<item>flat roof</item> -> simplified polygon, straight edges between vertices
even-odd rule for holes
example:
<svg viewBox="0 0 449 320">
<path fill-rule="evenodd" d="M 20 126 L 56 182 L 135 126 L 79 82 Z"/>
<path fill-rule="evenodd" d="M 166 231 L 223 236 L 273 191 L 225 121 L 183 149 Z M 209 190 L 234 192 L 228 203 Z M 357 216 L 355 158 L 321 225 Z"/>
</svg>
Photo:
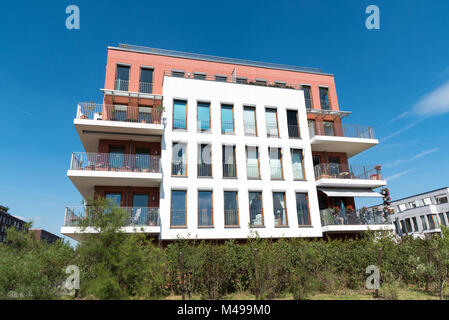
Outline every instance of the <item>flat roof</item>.
<svg viewBox="0 0 449 320">
<path fill-rule="evenodd" d="M 449 188 L 447 187 L 444 187 L 440 188 L 425 192 L 421 193 L 406 197 L 395 200 L 392 200 L 391 203 L 400 201 L 415 197 L 423 195 L 430 193 L 431 193 L 442 190 Z"/>
<path fill-rule="evenodd" d="M 120 50 L 127 51 L 150 54 L 160 55 L 181 58 L 198 60 L 222 63 L 241 65 L 265 68 L 283 70 L 296 72 L 311 73 L 332 76 L 334 74 L 324 73 L 320 68 L 315 68 L 296 66 L 265 62 L 256 61 L 241 59 L 223 57 L 201 54 L 183 52 L 179 51 L 162 49 L 126 44 L 119 43 L 117 47 L 108 46 L 108 49 Z"/>
</svg>

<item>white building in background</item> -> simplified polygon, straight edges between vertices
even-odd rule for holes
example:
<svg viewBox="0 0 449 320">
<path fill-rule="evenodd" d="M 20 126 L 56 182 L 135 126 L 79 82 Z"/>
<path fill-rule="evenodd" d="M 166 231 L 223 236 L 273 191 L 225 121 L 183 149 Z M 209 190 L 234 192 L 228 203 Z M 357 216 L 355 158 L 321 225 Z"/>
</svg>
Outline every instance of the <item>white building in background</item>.
<svg viewBox="0 0 449 320">
<path fill-rule="evenodd" d="M 84 198 L 106 197 L 128 212 L 129 220 L 124 232 L 144 232 L 149 236 L 168 241 L 178 238 L 219 239 L 246 239 L 254 231 L 264 238 L 299 237 L 321 237 L 325 235 L 354 235 L 367 230 L 394 230 L 393 226 L 379 211 L 360 212 L 355 206 L 354 197 L 382 197 L 375 189 L 385 186 L 379 166 L 351 164 L 350 158 L 378 144 L 371 127 L 344 124 L 341 120 L 352 113 L 340 110 L 333 75 L 315 69 L 194 54 L 126 45 L 108 48 L 108 57 L 102 103 L 79 103 L 74 124 L 85 150 L 73 153 L 68 176 Z M 60 232 L 77 240 L 83 238 L 77 223 L 85 215 L 86 207 L 66 207 L 65 223 Z"/>
<path fill-rule="evenodd" d="M 426 235 L 441 232 L 440 225 L 448 226 L 449 220 L 449 188 L 445 187 L 438 189 L 396 200 L 391 202 L 391 207 L 395 213 L 389 216 L 395 227 L 397 235 L 409 235 L 425 237 Z"/>
</svg>

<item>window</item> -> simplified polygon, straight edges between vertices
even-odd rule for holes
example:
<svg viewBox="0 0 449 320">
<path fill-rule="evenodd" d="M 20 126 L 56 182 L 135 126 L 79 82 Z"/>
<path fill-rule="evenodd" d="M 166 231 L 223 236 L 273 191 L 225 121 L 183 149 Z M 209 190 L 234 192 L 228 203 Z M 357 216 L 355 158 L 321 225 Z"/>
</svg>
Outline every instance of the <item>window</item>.
<svg viewBox="0 0 449 320">
<path fill-rule="evenodd" d="M 287 213 L 285 197 L 285 193 L 283 192 L 274 192 L 273 195 L 273 208 L 275 223 L 275 227 L 288 226 Z"/>
<path fill-rule="evenodd" d="M 416 217 L 412 217 L 413 224 L 414 230 L 414 232 L 418 232 L 419 230 L 418 226 L 417 219 Z"/>
<path fill-rule="evenodd" d="M 298 225 L 302 225 L 306 226 L 311 225 L 309 210 L 308 199 L 308 195 L 305 193 L 296 193 L 296 205 L 297 211 Z"/>
<path fill-rule="evenodd" d="M 405 211 L 407 209 L 405 204 L 401 204 L 398 206 L 399 210 L 400 211 Z"/>
<path fill-rule="evenodd" d="M 139 171 L 147 171 L 143 169 L 153 169 L 154 165 L 152 160 L 150 164 L 150 149 L 148 148 L 136 148 L 135 157 L 135 168 Z"/>
<path fill-rule="evenodd" d="M 315 134 L 316 121 L 314 120 L 308 120 L 308 125 L 309 135 L 311 139 L 316 133 Z"/>
<path fill-rule="evenodd" d="M 425 198 L 424 200 L 423 198 L 424 205 L 428 206 L 426 205 L 432 205 L 432 203 L 431 198 Z"/>
<path fill-rule="evenodd" d="M 125 157 L 125 147 L 119 146 L 111 146 L 109 150 L 109 168 L 122 168 L 124 167 Z"/>
<path fill-rule="evenodd" d="M 319 90 L 320 99 L 321 109 L 326 110 L 330 110 L 330 106 L 328 94 L 328 88 L 322 87 L 320 87 Z"/>
<path fill-rule="evenodd" d="M 257 136 L 256 115 L 255 107 L 244 107 L 244 131 L 245 135 L 253 136 Z"/>
<path fill-rule="evenodd" d="M 436 218 L 436 215 L 430 214 L 432 215 L 427 215 L 428 220 L 429 224 L 429 228 L 430 230 L 435 229 L 438 225 L 435 218 Z"/>
<path fill-rule="evenodd" d="M 105 198 L 110 201 L 113 206 L 121 207 L 121 193 L 112 193 L 106 192 L 105 194 Z"/>
<path fill-rule="evenodd" d="M 423 229 L 424 230 L 422 231 L 427 230 L 427 225 L 426 220 L 424 215 L 420 216 L 422 227 Z"/>
<path fill-rule="evenodd" d="M 179 77 L 183 78 L 185 76 L 185 72 L 181 70 L 172 70 L 172 76 L 175 77 Z"/>
<path fill-rule="evenodd" d="M 198 147 L 198 177 L 211 177 L 212 175 L 212 171 L 211 150 L 211 145 L 209 144 L 199 144 Z"/>
<path fill-rule="evenodd" d="M 275 81 L 274 86 L 276 87 L 285 88 L 287 85 L 285 81 Z"/>
<path fill-rule="evenodd" d="M 171 227 L 186 227 L 186 190 L 172 190 L 171 199 Z"/>
<path fill-rule="evenodd" d="M 410 232 L 412 232 L 412 227 L 410 218 L 407 218 L 405 221 L 406 226 L 408 234 Z"/>
<path fill-rule="evenodd" d="M 281 148 L 275 148 L 269 147 L 269 154 L 270 164 L 271 178 L 274 179 L 283 179 L 282 155 L 282 153 Z"/>
<path fill-rule="evenodd" d="M 141 68 L 140 79 L 139 88 L 139 92 L 144 93 L 152 93 L 153 79 L 153 69 L 147 68 Z"/>
<path fill-rule="evenodd" d="M 334 136 L 334 123 L 330 121 L 323 121 L 324 132 L 325 136 Z"/>
<path fill-rule="evenodd" d="M 398 234 L 402 233 L 401 232 L 398 219 L 396 218 L 394 221 L 394 223 L 397 235 Z"/>
<path fill-rule="evenodd" d="M 148 194 L 133 194 L 133 205 L 131 215 L 131 224 L 134 225 L 148 225 L 149 220 L 148 217 L 149 211 L 148 213 L 148 208 L 149 198 Z"/>
<path fill-rule="evenodd" d="M 255 79 L 255 84 L 258 85 L 266 86 L 267 84 L 267 80 L 263 79 Z"/>
<path fill-rule="evenodd" d="M 400 222 L 401 226 L 401 229 L 402 233 L 407 233 L 406 224 L 405 226 L 404 220 L 401 220 Z"/>
<path fill-rule="evenodd" d="M 435 196 L 436 203 L 439 204 L 443 204 L 448 203 L 448 201 L 447 196 L 437 196 L 436 198 Z"/>
<path fill-rule="evenodd" d="M 287 110 L 287 117 L 288 129 L 289 137 L 292 138 L 299 138 L 300 136 L 300 134 L 298 122 L 298 114 L 297 110 Z"/>
<path fill-rule="evenodd" d="M 204 73 L 194 73 L 194 79 L 198 79 L 205 80 L 206 78 L 206 74 Z"/>
<path fill-rule="evenodd" d="M 187 130 L 187 102 L 185 101 L 176 100 L 174 101 L 173 114 L 173 129 L 180 129 Z"/>
<path fill-rule="evenodd" d="M 172 175 L 177 176 L 187 176 L 187 145 L 184 143 L 173 143 L 172 150 Z"/>
<path fill-rule="evenodd" d="M 440 221 L 443 226 L 446 226 L 447 225 L 445 220 L 444 213 L 439 213 Z"/>
<path fill-rule="evenodd" d="M 416 207 L 420 207 L 423 206 L 423 203 L 421 199 L 417 199 L 419 200 L 415 200 L 416 206 Z"/>
<path fill-rule="evenodd" d="M 126 91 L 128 91 L 129 83 L 129 76 L 130 68 L 129 66 L 117 65 L 116 74 L 115 86 L 115 90 Z"/>
<path fill-rule="evenodd" d="M 260 226 L 264 226 L 263 208 L 262 205 L 262 192 L 249 192 L 249 201 L 250 221 L 250 225 L 254 227 Z"/>
<path fill-rule="evenodd" d="M 127 119 L 127 112 L 128 106 L 126 105 L 114 105 L 111 119 L 113 121 L 126 121 Z"/>
<path fill-rule="evenodd" d="M 197 109 L 197 116 L 198 130 L 199 132 L 203 132 L 210 131 L 210 103 L 198 102 Z"/>
<path fill-rule="evenodd" d="M 277 110 L 275 109 L 270 108 L 266 108 L 265 113 L 266 118 L 267 136 L 270 137 L 279 137 L 278 127 L 277 114 Z"/>
<path fill-rule="evenodd" d="M 211 227 L 213 226 L 212 195 L 212 191 L 198 191 L 198 226 L 201 227 Z"/>
<path fill-rule="evenodd" d="M 222 133 L 225 134 L 229 134 L 234 133 L 234 118 L 233 105 L 223 104 L 221 106 L 221 121 Z"/>
<path fill-rule="evenodd" d="M 235 191 L 224 191 L 224 211 L 225 227 L 238 227 L 239 225 L 238 206 L 238 193 Z"/>
<path fill-rule="evenodd" d="M 312 108 L 311 90 L 311 87 L 308 85 L 302 85 L 301 87 L 304 93 L 305 105 L 308 109 Z"/>
<path fill-rule="evenodd" d="M 143 123 L 152 123 L 152 108 L 150 107 L 139 106 L 138 109 L 138 122 Z"/>
<path fill-rule="evenodd" d="M 235 146 L 233 145 L 223 145 L 222 147 L 222 151 L 223 173 L 223 177 L 230 177 L 234 178 L 237 176 L 236 167 Z"/>
<path fill-rule="evenodd" d="M 305 179 L 304 168 L 303 157 L 303 153 L 301 149 L 291 149 L 292 165 L 293 174 L 293 178 L 296 180 L 301 180 Z"/>
<path fill-rule="evenodd" d="M 216 81 L 225 82 L 227 81 L 227 77 L 224 75 L 215 75 L 215 79 Z"/>
<path fill-rule="evenodd" d="M 248 78 L 242 77 L 237 77 L 236 79 L 236 83 L 244 84 L 248 84 Z"/>
<path fill-rule="evenodd" d="M 259 164 L 259 160 L 258 147 L 252 146 L 248 146 L 246 147 L 247 167 L 247 177 L 250 178 L 260 178 Z"/>
</svg>

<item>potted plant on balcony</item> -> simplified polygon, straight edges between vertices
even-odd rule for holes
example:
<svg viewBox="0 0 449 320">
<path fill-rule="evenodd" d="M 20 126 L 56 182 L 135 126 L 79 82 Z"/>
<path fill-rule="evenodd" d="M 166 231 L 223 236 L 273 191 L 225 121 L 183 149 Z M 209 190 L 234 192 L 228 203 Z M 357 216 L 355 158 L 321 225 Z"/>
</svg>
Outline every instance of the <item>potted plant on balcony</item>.
<svg viewBox="0 0 449 320">
<path fill-rule="evenodd" d="M 97 120 L 102 120 L 102 112 L 98 112 L 94 114 L 94 119 Z"/>
<path fill-rule="evenodd" d="M 380 180 L 381 178 L 380 173 L 381 169 L 381 165 L 377 165 L 373 168 L 376 170 L 376 174 L 373 174 L 369 177 L 373 180 Z"/>
<path fill-rule="evenodd" d="M 144 167 L 140 170 L 143 172 L 149 172 L 150 171 L 148 167 Z"/>
<path fill-rule="evenodd" d="M 96 164 L 95 169 L 95 170 L 102 171 L 107 171 L 107 167 L 105 163 L 104 162 L 100 162 Z"/>
</svg>

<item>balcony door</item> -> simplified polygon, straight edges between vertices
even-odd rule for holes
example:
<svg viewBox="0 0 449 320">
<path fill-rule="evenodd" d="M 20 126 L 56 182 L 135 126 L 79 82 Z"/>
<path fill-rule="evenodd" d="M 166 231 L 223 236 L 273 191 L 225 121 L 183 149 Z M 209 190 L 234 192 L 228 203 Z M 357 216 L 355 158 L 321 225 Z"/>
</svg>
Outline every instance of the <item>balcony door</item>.
<svg viewBox="0 0 449 320">
<path fill-rule="evenodd" d="M 112 168 L 123 168 L 124 164 L 124 161 L 125 147 L 119 146 L 111 146 L 109 152 L 109 167 Z"/>
<path fill-rule="evenodd" d="M 115 86 L 115 90 L 126 91 L 128 91 L 129 85 L 129 77 L 130 67 L 128 66 L 117 65 L 116 76 Z"/>
<path fill-rule="evenodd" d="M 299 133 L 298 116 L 298 112 L 295 110 L 287 110 L 288 134 L 289 133 L 289 138 L 299 138 Z"/>
<path fill-rule="evenodd" d="M 105 196 L 106 199 L 110 201 L 113 206 L 121 207 L 121 193 L 106 193 Z"/>
<path fill-rule="evenodd" d="M 139 171 L 145 171 L 149 170 L 151 165 L 150 162 L 150 149 L 148 148 L 136 148 L 135 161 L 135 168 Z"/>
<path fill-rule="evenodd" d="M 153 77 L 153 69 L 147 68 L 141 68 L 140 79 L 139 91 L 143 93 L 152 93 Z"/>
<path fill-rule="evenodd" d="M 132 218 L 131 216 L 132 221 L 131 224 L 134 225 L 147 225 L 148 215 L 148 208 L 149 198 L 148 194 L 134 194 L 133 197 Z"/>
</svg>

